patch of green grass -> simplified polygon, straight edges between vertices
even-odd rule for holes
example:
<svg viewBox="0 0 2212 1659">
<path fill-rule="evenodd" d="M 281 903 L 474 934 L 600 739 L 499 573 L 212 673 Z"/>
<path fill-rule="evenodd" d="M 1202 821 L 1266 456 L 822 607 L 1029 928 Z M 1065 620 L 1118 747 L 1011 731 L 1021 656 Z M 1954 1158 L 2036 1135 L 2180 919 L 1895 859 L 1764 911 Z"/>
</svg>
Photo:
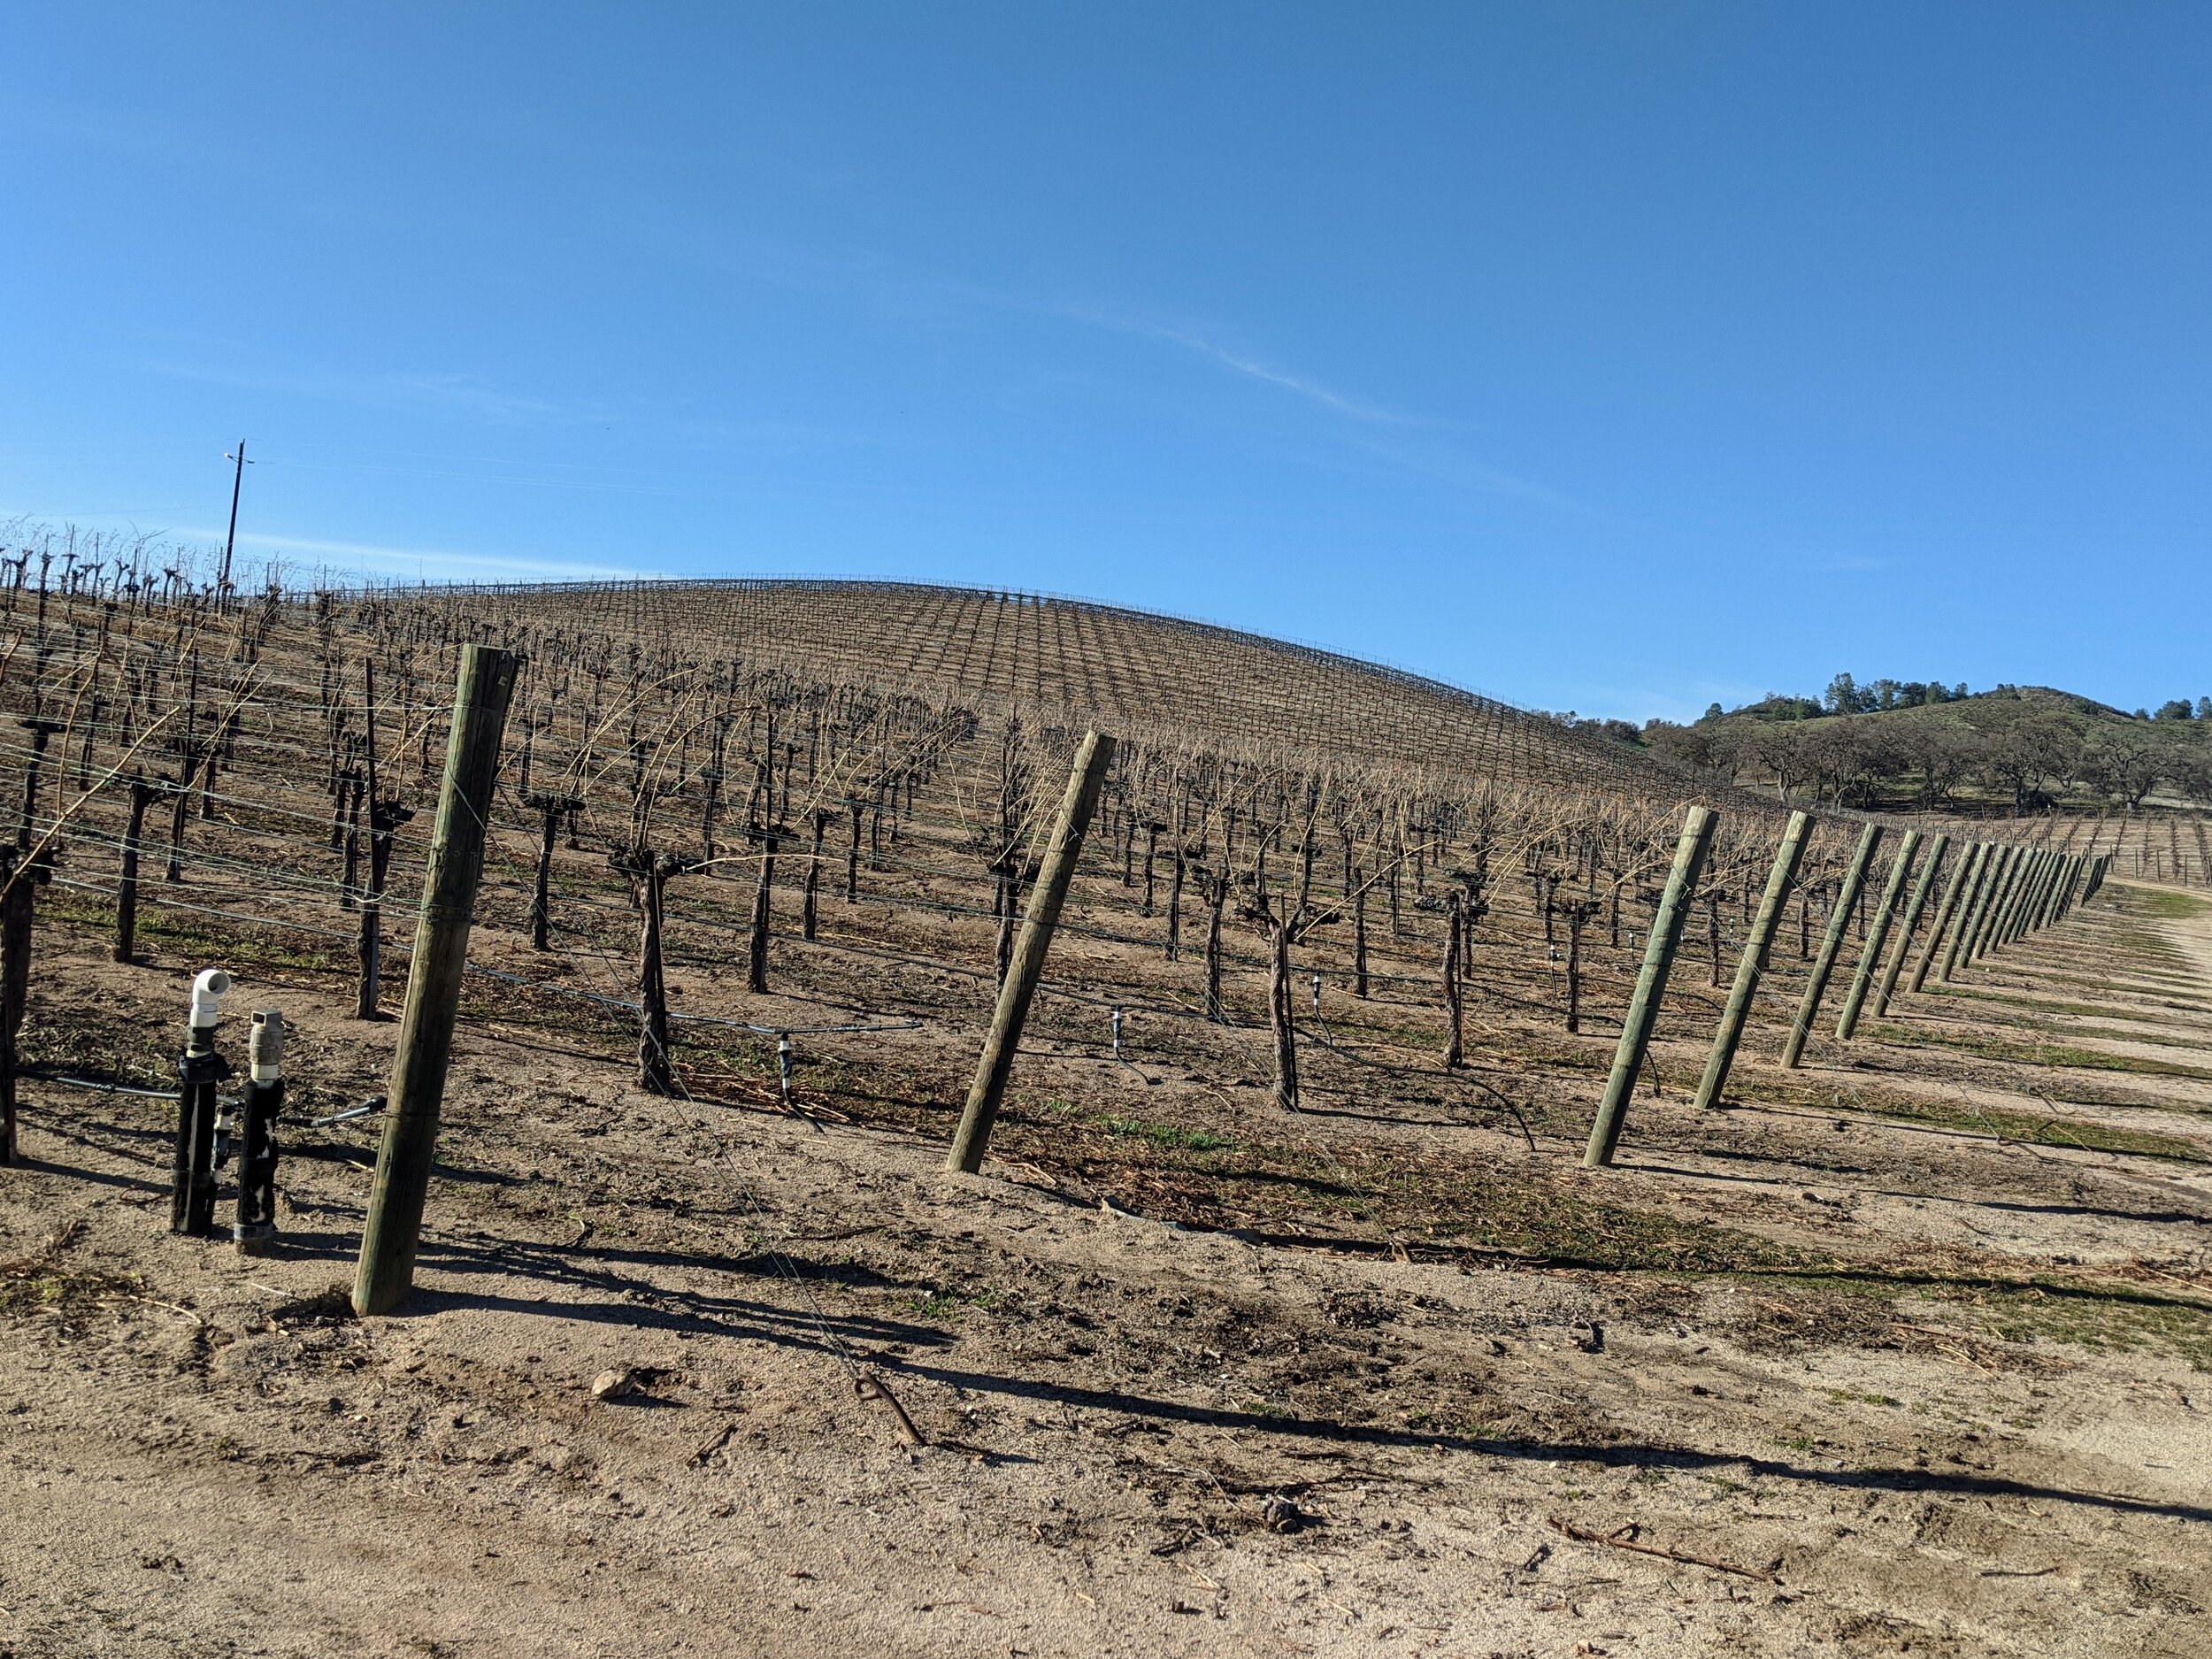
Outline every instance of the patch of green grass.
<svg viewBox="0 0 2212 1659">
<path fill-rule="evenodd" d="M 2022 1041 L 1976 1034 L 1884 1025 L 1872 1031 L 1884 1041 L 1907 1046 L 1932 1046 L 1953 1048 L 1986 1059 L 2035 1066 L 2112 1071 L 2138 1074 L 2212 1080 L 2212 1069 L 2141 1056 L 2113 1054 L 2061 1043 Z"/>
<path fill-rule="evenodd" d="M 1967 1317 L 1993 1336 L 2018 1343 L 2038 1339 L 2101 1351 L 2160 1350 L 2185 1359 L 2198 1371 L 2212 1371 L 2212 1305 L 2114 1286 L 2085 1286 L 2077 1283 L 2048 1281 L 1977 1291 L 1968 1300 Z"/>
<path fill-rule="evenodd" d="M 2005 992 L 1932 983 L 1926 987 L 1924 994 L 1937 999 L 1958 999 L 2011 1005 L 2032 1010 L 2035 1014 L 2085 1017 L 2111 1017 L 2115 1010 L 2107 1004 L 2064 1002 Z M 2024 1022 L 2041 1028 L 2040 1022 L 2032 1019 Z"/>
<path fill-rule="evenodd" d="M 2133 1031 L 2124 1028 L 2103 1026 L 2077 1026 L 2066 1034 L 2078 1039 L 2141 1043 L 2148 1046 L 2186 1048 L 2193 1052 L 2202 1052 L 2206 1046 L 2206 1039 L 2200 1035 L 2166 1032 Z"/>
<path fill-rule="evenodd" d="M 1997 1136 L 2033 1144 L 2082 1148 L 2192 1162 L 2212 1162 L 2212 1154 L 2187 1137 L 2094 1124 L 2026 1110 L 1978 1107 L 1927 1099 L 1897 1090 L 1855 1087 L 1841 1090 L 1831 1084 L 1768 1078 L 1745 1081 L 1735 1087 L 1739 1098 L 1846 1115 L 1855 1115 Z M 2051 1097 L 2075 1105 L 2166 1111 L 2188 1116 L 2200 1115 L 2200 1110 L 2184 1103 L 2085 1085 L 2070 1085 L 2066 1095 Z"/>
<path fill-rule="evenodd" d="M 1385 1152 L 1365 1146 L 1316 1144 L 1313 1118 L 1286 1119 L 1285 1133 L 1297 1134 L 1299 1144 L 1262 1144 L 1126 1118 L 1111 1126 L 1064 1100 L 1048 1100 L 1042 1112 L 1010 1113 L 1003 1122 L 1002 1156 L 1071 1171 L 1133 1210 L 1196 1227 L 1312 1233 L 1316 1226 L 1400 1238 L 1411 1247 L 1494 1250 L 1537 1257 L 1557 1265 L 1628 1271 L 1694 1273 L 1780 1267 L 1801 1258 L 1783 1246 L 1670 1209 L 1643 1210 L 1606 1201 L 1571 1176 L 1502 1166 L 1492 1156 L 1418 1150 Z M 1097 1133 L 1068 1134 L 1069 1126 Z"/>
<path fill-rule="evenodd" d="M 1893 1098 L 1865 1110 L 1871 1115 L 1899 1120 L 1971 1131 L 2028 1143 L 2151 1156 L 2188 1163 L 2212 1162 L 2204 1148 L 2188 1138 L 2065 1119 L 2032 1112 Z"/>
<path fill-rule="evenodd" d="M 1233 1138 L 1210 1131 L 1134 1118 L 1086 1112 L 1065 1100 L 1055 1099 L 1045 1102 L 1045 1109 L 1087 1128 L 1110 1135 L 1137 1139 L 1157 1149 L 1206 1153 L 1234 1149 L 1236 1144 Z"/>
<path fill-rule="evenodd" d="M 2139 912 L 2164 920 L 2189 920 L 2212 912 L 2212 903 L 2194 895 L 2167 888 L 2134 888 L 2135 905 Z"/>
<path fill-rule="evenodd" d="M 1876 1393 L 1864 1393 L 1846 1389 L 1830 1389 L 1828 1396 L 1836 1403 L 1862 1403 L 1893 1409 L 1901 1407 L 1901 1402 L 1888 1395 Z"/>
<path fill-rule="evenodd" d="M 1002 1300 L 1002 1294 L 990 1286 L 972 1289 L 953 1286 L 914 1294 L 908 1304 L 911 1312 L 919 1317 L 935 1322 L 949 1322 L 971 1310 L 992 1309 Z"/>
<path fill-rule="evenodd" d="M 223 926 L 224 918 L 165 911 L 150 900 L 139 910 L 135 935 L 142 950 L 154 954 L 166 953 L 197 960 L 215 956 L 231 968 L 273 968 L 321 973 L 356 970 L 351 949 L 321 941 L 320 936 L 298 933 L 278 926 Z M 39 919 L 104 937 L 113 933 L 113 908 L 71 900 L 42 903 Z"/>
<path fill-rule="evenodd" d="M 1200 1152 L 1217 1151 L 1231 1148 L 1235 1144 L 1229 1137 L 1207 1131 L 1134 1118 L 1103 1117 L 1089 1120 L 1093 1126 L 1110 1134 L 1135 1136 L 1156 1147 Z"/>
</svg>

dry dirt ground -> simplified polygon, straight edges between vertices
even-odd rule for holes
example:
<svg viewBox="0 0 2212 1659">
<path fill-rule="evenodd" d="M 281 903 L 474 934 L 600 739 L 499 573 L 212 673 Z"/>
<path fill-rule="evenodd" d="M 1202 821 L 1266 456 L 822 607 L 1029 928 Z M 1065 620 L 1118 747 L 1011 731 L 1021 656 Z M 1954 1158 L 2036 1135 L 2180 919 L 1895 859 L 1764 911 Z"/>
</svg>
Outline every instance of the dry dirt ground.
<svg viewBox="0 0 2212 1659">
<path fill-rule="evenodd" d="M 1256 1086 L 1041 1041 L 984 1179 L 938 1172 L 972 1027 L 811 1040 L 799 1082 L 810 1119 L 779 1114 L 758 1043 L 692 1072 L 695 1100 L 644 1096 L 588 1013 L 489 997 L 463 1028 L 413 1304 L 400 1317 L 354 1321 L 343 1306 L 374 1147 L 373 1120 L 288 1133 L 280 1246 L 261 1256 L 167 1234 L 168 1102 L 27 1080 L 19 1167 L 0 1180 L 0 1653 L 158 1655 L 2203 1655 L 2212 1647 L 2212 909 L 2181 895 L 2116 884 L 2082 913 L 1793 1074 L 1747 1056 L 1736 1109 L 1696 1118 L 1681 1098 L 1696 1045 L 1662 1045 L 1663 1096 L 1637 1099 L 1617 1170 L 1576 1170 L 1603 1050 L 1497 1026 L 1486 1064 L 1523 1117 L 1432 1110 L 1394 1084 L 1284 1124 Z M 146 1079 L 196 958 L 114 968 L 89 933 L 43 933 L 27 1048 L 51 1069 Z M 244 970 L 230 1013 L 280 1005 L 295 1028 L 296 1120 L 378 1088 L 393 1028 L 348 1021 L 343 977 L 268 962 Z M 910 1447 L 854 1370 L 879 1371 L 928 1442 Z M 716 968 L 680 975 L 685 1007 L 718 1007 Z M 801 1024 L 830 1010 L 793 995 L 765 1023 Z M 610 1368 L 638 1380 L 605 1402 L 590 1387 Z"/>
</svg>

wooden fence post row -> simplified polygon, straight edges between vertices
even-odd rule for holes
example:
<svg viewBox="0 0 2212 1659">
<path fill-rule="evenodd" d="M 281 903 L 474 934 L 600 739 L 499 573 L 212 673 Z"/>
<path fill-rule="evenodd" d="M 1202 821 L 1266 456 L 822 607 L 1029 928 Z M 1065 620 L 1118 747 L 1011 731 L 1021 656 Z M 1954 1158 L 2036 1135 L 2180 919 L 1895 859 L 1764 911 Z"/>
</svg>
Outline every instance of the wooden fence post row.
<svg viewBox="0 0 2212 1659">
<path fill-rule="evenodd" d="M 1752 928 L 1745 942 L 1735 978 L 1694 1104 L 1701 1110 L 1716 1105 L 1725 1085 L 1772 939 L 1805 851 L 1811 824 L 1809 815 L 1801 810 L 1791 814 L 1774 859 Z"/>
<path fill-rule="evenodd" d="M 1836 1027 L 1837 1039 L 1847 1041 L 1854 1036 L 1861 1010 L 1883 951 L 1887 934 L 1923 836 L 1917 829 L 1908 829 L 1895 857 L 1876 914 L 1870 926 L 1850 988 Z"/>
<path fill-rule="evenodd" d="M 1870 823 L 1865 826 L 1845 876 L 1817 956 L 1813 964 L 1794 1022 L 1786 1041 L 1782 1060 L 1786 1068 L 1797 1067 L 1843 941 L 1845 932 L 1863 884 L 1866 871 L 1882 834 L 1881 826 Z"/>
<path fill-rule="evenodd" d="M 1949 835 L 1939 833 L 1932 845 L 1900 929 L 1897 947 L 1877 992 L 1873 1012 L 1877 1019 L 1886 1016 L 1912 945 L 1913 936 L 1927 904 L 1950 844 Z"/>
</svg>

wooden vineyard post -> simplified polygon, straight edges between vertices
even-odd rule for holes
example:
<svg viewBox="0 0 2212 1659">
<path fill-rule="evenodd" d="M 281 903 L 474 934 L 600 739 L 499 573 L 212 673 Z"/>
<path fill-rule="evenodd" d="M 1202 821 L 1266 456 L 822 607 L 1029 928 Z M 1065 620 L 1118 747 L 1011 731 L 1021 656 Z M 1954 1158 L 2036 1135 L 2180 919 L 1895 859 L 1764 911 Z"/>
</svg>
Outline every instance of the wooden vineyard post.
<svg viewBox="0 0 2212 1659">
<path fill-rule="evenodd" d="M 385 1127 L 365 1225 L 352 1302 L 359 1316 L 389 1313 L 409 1295 L 483 856 L 487 818 L 519 658 L 507 651 L 469 642 L 462 649 L 447 757 L 425 877 L 423 896 L 390 1083 Z"/>
<path fill-rule="evenodd" d="M 2070 854 L 2063 857 L 2060 871 L 2052 885 L 2038 925 L 2039 928 L 2047 928 L 2056 925 L 2063 917 L 2068 907 L 2068 901 L 2081 867 L 2082 855 Z"/>
<path fill-rule="evenodd" d="M 2026 849 L 2013 845 L 2007 849 L 2007 854 L 1985 897 L 1986 902 L 1978 917 L 1976 933 L 1969 939 L 1964 959 L 1968 966 L 1985 956 L 1991 947 L 1998 922 L 2004 912 L 2026 858 Z"/>
<path fill-rule="evenodd" d="M 1863 885 L 1865 873 L 1881 836 L 1881 826 L 1870 822 L 1863 830 L 1832 909 L 1820 949 L 1813 964 L 1795 1019 L 1786 1040 L 1782 1057 L 1785 1067 L 1794 1068 L 1799 1063 Z"/>
<path fill-rule="evenodd" d="M 2060 902 L 2055 911 L 2051 911 L 2052 923 L 2062 923 L 2073 914 L 2073 909 L 2082 896 L 2082 879 L 2088 872 L 2091 858 L 2085 853 L 2075 855 L 2073 868 L 2066 876 L 2066 884 L 2060 891 Z"/>
<path fill-rule="evenodd" d="M 2024 849 L 2013 879 L 1991 920 L 1981 954 L 1987 957 L 2013 939 L 2016 925 L 2026 898 L 2039 880 L 2044 856 L 2038 849 Z"/>
<path fill-rule="evenodd" d="M 1878 964 L 1922 837 L 1918 829 L 1909 829 L 1903 838 L 1876 912 L 1870 923 L 1856 970 L 1836 1028 L 1838 1040 L 1848 1041 L 1854 1037 L 1864 1001 Z M 1924 884 L 1921 897 L 1924 901 Z"/>
<path fill-rule="evenodd" d="M 1793 811 L 1786 823 L 1752 927 L 1744 945 L 1735 977 L 1694 1104 L 1703 1110 L 1717 1103 L 1726 1081 L 1769 951 L 1806 848 L 1811 820 L 1808 812 Z"/>
<path fill-rule="evenodd" d="M 1027 1012 L 1114 747 L 1114 739 L 1092 730 L 1082 740 L 998 999 L 973 1082 L 947 1159 L 948 1171 L 979 1172 L 1018 1048 Z"/>
<path fill-rule="evenodd" d="M 1626 1108 L 1650 1041 L 1671 964 L 1686 922 L 1692 895 L 1714 836 L 1718 815 L 1701 804 L 1689 809 L 1671 871 L 1652 924 L 1645 957 L 1631 1001 L 1607 1085 L 1586 1151 L 1585 1168 L 1610 1166 L 1624 1126 Z"/>
<path fill-rule="evenodd" d="M 1990 951 L 2014 941 L 2044 878 L 2048 855 L 2039 849 L 2029 850 L 2023 873 L 1992 932 Z"/>
<path fill-rule="evenodd" d="M 1900 926 L 1897 949 L 1881 980 L 1875 999 L 1873 1012 L 1876 1018 L 1886 1016 L 1911 948 L 1914 933 L 1924 913 L 1949 846 L 1949 836 L 1939 833 L 1933 842 Z"/>
<path fill-rule="evenodd" d="M 2073 855 L 2059 854 L 2055 856 L 2054 865 L 2033 909 L 2028 928 L 2028 932 L 2039 932 L 2051 925 L 2060 899 L 2073 867 Z"/>
<path fill-rule="evenodd" d="M 2053 851 L 2047 855 L 2047 866 L 2032 900 L 2025 908 L 2016 933 L 2023 938 L 2042 928 L 2051 894 L 2055 889 L 2066 862 L 2064 855 Z"/>
<path fill-rule="evenodd" d="M 1966 898 L 1978 878 L 1987 844 L 1977 842 L 1955 868 L 1908 988 L 1911 994 L 1921 993 L 1934 961 L 1944 948 L 1947 933 L 1954 933 Z"/>
<path fill-rule="evenodd" d="M 2039 931 L 2047 925 L 2050 904 L 2068 862 L 2064 855 L 2053 851 L 2047 856 L 2047 867 L 2031 902 L 2027 907 L 2018 930 L 2020 937 Z"/>
<path fill-rule="evenodd" d="M 1966 942 L 1970 937 L 1985 896 L 1993 879 L 1995 867 L 2002 856 L 1999 843 L 1985 842 L 1978 849 L 1973 881 L 1962 900 L 1957 924 L 1947 946 L 1939 978 L 1940 983 L 1949 983 L 1962 956 Z"/>
<path fill-rule="evenodd" d="M 2036 898 L 2039 894 L 2054 856 L 2039 848 L 2032 851 L 2026 868 L 1993 941 L 1993 946 L 2013 943 L 2023 933 Z"/>
</svg>

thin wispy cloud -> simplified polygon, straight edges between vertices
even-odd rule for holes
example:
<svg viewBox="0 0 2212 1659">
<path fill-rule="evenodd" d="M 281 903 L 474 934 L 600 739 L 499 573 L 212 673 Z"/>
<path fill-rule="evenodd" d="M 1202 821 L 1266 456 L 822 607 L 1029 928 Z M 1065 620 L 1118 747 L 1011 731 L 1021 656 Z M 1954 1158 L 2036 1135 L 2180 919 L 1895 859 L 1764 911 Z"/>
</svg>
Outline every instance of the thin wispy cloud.
<svg viewBox="0 0 2212 1659">
<path fill-rule="evenodd" d="M 141 365 L 150 373 L 197 383 L 220 385 L 265 395 L 343 402 L 386 409 L 432 410 L 442 413 L 464 413 L 505 425 L 594 419 L 596 411 L 501 388 L 473 373 L 434 371 L 363 372 L 323 367 L 256 368 L 158 358 Z"/>
<path fill-rule="evenodd" d="M 862 300 L 879 311 L 936 327 L 993 313 L 1017 315 L 1154 342 L 1291 397 L 1351 425 L 1340 438 L 1365 453 L 1464 491 L 1517 498 L 1562 511 L 1586 513 L 1591 510 L 1564 493 L 1468 453 L 1454 441 L 1453 423 L 1401 410 L 1329 383 L 1234 341 L 1231 332 L 1190 318 L 1171 318 L 1116 303 L 1039 296 L 960 278 L 917 273 L 878 251 L 850 248 L 836 251 L 754 244 L 722 258 L 722 269 L 742 278 L 808 293 L 835 293 Z"/>
<path fill-rule="evenodd" d="M 1093 319 L 1106 326 L 1169 343 L 1246 377 L 1287 392 L 1364 424 L 1406 426 L 1424 424 L 1419 419 L 1335 390 L 1312 378 L 1270 364 L 1229 348 L 1195 330 L 1133 319 L 1112 321 Z"/>
</svg>

